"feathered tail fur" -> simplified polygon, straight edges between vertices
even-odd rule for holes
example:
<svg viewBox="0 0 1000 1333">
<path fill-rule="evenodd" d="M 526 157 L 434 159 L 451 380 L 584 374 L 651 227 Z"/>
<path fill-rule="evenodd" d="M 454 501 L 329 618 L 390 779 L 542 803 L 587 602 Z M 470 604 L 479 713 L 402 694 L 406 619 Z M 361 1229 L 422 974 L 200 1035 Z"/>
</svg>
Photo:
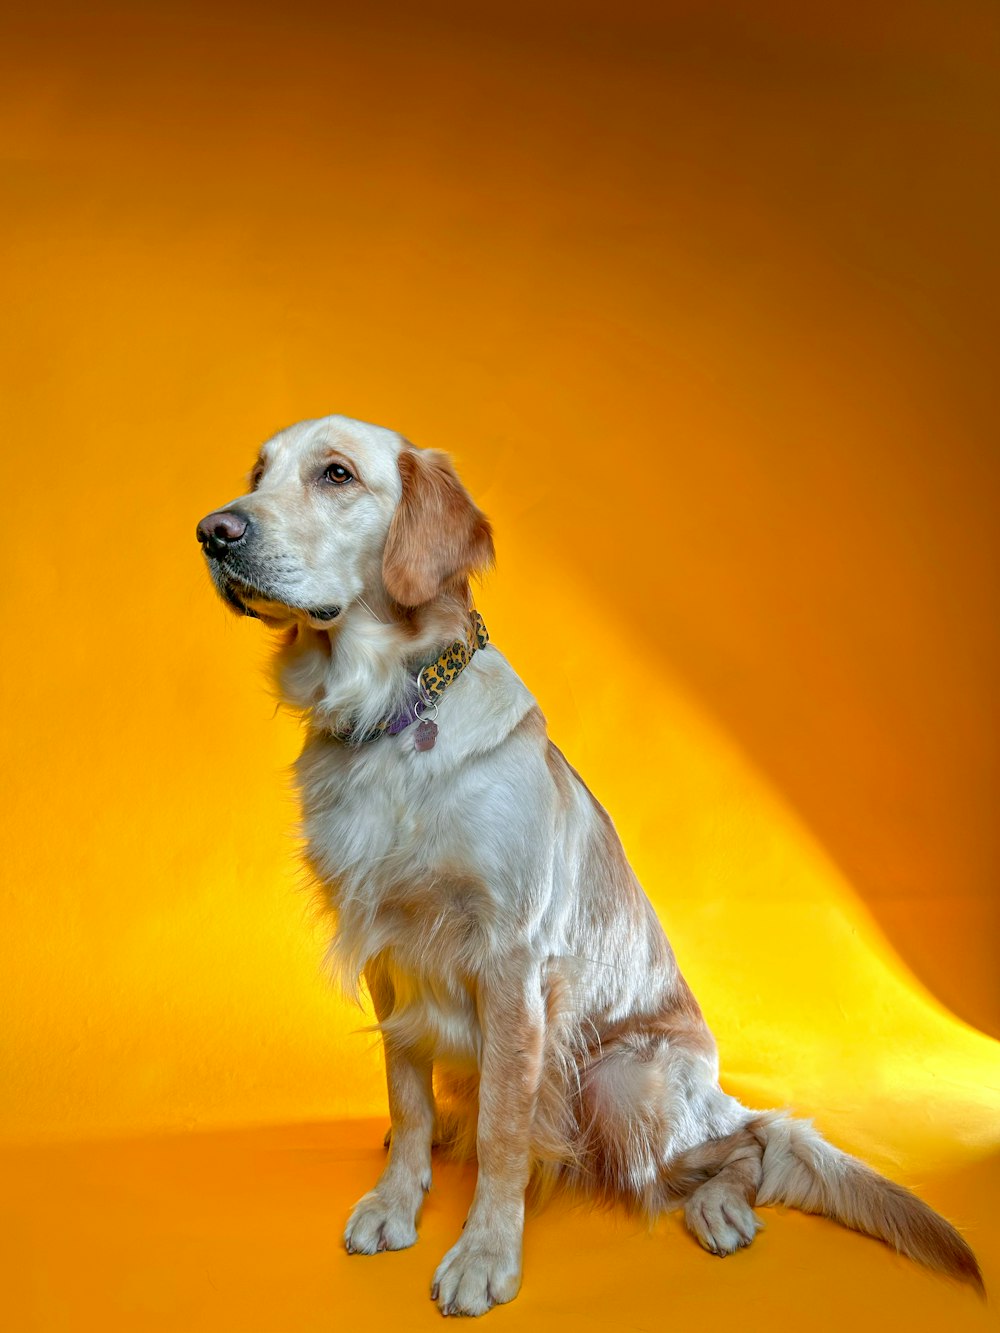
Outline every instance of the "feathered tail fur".
<svg viewBox="0 0 1000 1333">
<path fill-rule="evenodd" d="M 984 1294 L 983 1279 L 974 1253 L 956 1229 L 913 1193 L 827 1142 L 809 1122 L 769 1113 L 757 1119 L 748 1126 L 763 1145 L 761 1181 L 756 1198 L 757 1204 L 783 1203 L 803 1211 L 827 1216 L 850 1228 L 883 1241 L 901 1253 L 929 1267 L 973 1286 L 980 1294 Z"/>
</svg>

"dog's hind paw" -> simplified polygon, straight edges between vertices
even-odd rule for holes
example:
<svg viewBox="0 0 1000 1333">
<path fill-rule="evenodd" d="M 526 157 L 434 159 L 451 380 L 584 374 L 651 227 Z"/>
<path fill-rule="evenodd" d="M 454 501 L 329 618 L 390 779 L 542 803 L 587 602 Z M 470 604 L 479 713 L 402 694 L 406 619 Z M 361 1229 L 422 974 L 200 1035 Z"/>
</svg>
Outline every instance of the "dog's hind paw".
<svg viewBox="0 0 1000 1333">
<path fill-rule="evenodd" d="M 725 1183 L 709 1180 L 695 1191 L 685 1204 L 685 1220 L 688 1227 L 703 1247 L 716 1255 L 725 1256 L 750 1244 L 763 1224 L 741 1194 Z"/>
</svg>

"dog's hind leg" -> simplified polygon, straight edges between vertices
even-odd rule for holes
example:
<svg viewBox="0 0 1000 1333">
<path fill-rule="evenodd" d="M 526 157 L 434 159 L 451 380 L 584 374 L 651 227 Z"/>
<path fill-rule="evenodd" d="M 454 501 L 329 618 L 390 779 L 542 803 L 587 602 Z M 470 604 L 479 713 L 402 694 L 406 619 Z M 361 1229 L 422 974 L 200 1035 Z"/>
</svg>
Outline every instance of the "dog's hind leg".
<svg viewBox="0 0 1000 1333">
<path fill-rule="evenodd" d="M 722 1256 L 750 1243 L 761 1225 L 752 1209 L 762 1177 L 762 1142 L 749 1123 L 753 1115 L 717 1086 L 714 1053 L 698 1032 L 679 1032 L 670 1035 L 640 1032 L 604 1051 L 588 1070 L 584 1086 L 587 1155 L 603 1193 L 635 1205 L 650 1216 L 684 1205 L 687 1225 L 705 1248 Z"/>
<path fill-rule="evenodd" d="M 750 1244 L 762 1224 L 753 1209 L 762 1175 L 762 1146 L 750 1130 L 746 1129 L 704 1147 L 716 1154 L 721 1150 L 726 1154 L 717 1172 L 694 1190 L 685 1203 L 685 1223 L 705 1249 L 722 1257 Z M 697 1149 L 684 1157 L 699 1155 Z"/>
</svg>

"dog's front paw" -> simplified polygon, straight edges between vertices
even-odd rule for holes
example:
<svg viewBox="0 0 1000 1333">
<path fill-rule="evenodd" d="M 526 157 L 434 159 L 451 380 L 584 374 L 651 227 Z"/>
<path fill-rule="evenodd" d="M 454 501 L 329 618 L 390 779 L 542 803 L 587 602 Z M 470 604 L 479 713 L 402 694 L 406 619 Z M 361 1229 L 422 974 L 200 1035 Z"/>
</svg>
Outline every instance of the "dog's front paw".
<svg viewBox="0 0 1000 1333">
<path fill-rule="evenodd" d="M 511 1301 L 517 1294 L 521 1281 L 521 1243 L 505 1244 L 497 1239 L 471 1235 L 468 1231 L 446 1255 L 435 1273 L 431 1294 L 443 1315 L 482 1315 L 495 1305 Z"/>
<path fill-rule="evenodd" d="M 392 1199 L 377 1187 L 357 1202 L 347 1224 L 344 1235 L 345 1247 L 350 1254 L 373 1254 L 383 1251 L 408 1248 L 417 1242 L 416 1220 L 420 1204 L 408 1204 L 399 1199 Z"/>
</svg>

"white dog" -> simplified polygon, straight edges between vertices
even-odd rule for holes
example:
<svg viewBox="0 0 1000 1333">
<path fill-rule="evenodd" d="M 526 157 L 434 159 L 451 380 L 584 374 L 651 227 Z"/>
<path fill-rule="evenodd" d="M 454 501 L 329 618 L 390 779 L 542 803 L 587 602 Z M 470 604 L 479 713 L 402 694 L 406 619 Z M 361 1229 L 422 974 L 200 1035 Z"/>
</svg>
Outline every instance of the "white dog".
<svg viewBox="0 0 1000 1333">
<path fill-rule="evenodd" d="M 308 738 L 297 768 L 311 867 L 336 918 L 335 954 L 347 984 L 365 977 L 383 1037 L 392 1128 L 388 1162 L 376 1186 L 355 1207 L 344 1234 L 348 1252 L 368 1254 L 413 1245 L 423 1197 L 431 1182 L 431 1140 L 474 1147 L 479 1166 L 475 1195 L 463 1233 L 436 1270 L 431 1294 L 444 1314 L 480 1315 L 519 1291 L 525 1199 L 528 1180 L 571 1183 L 654 1214 L 679 1205 L 700 1244 L 722 1256 L 752 1242 L 759 1225 L 753 1205 L 779 1202 L 832 1217 L 981 1289 L 977 1260 L 958 1232 L 916 1197 L 828 1144 L 811 1126 L 778 1113 L 751 1111 L 720 1090 L 714 1042 L 605 811 L 550 740 L 534 698 L 489 639 L 470 597 L 469 578 L 493 562 L 491 529 L 441 453 L 418 450 L 390 430 L 336 416 L 294 425 L 265 444 L 253 469 L 251 492 L 203 519 L 197 530 L 217 588 L 229 605 L 281 631 L 275 672 L 282 697 L 308 721 Z"/>
</svg>

